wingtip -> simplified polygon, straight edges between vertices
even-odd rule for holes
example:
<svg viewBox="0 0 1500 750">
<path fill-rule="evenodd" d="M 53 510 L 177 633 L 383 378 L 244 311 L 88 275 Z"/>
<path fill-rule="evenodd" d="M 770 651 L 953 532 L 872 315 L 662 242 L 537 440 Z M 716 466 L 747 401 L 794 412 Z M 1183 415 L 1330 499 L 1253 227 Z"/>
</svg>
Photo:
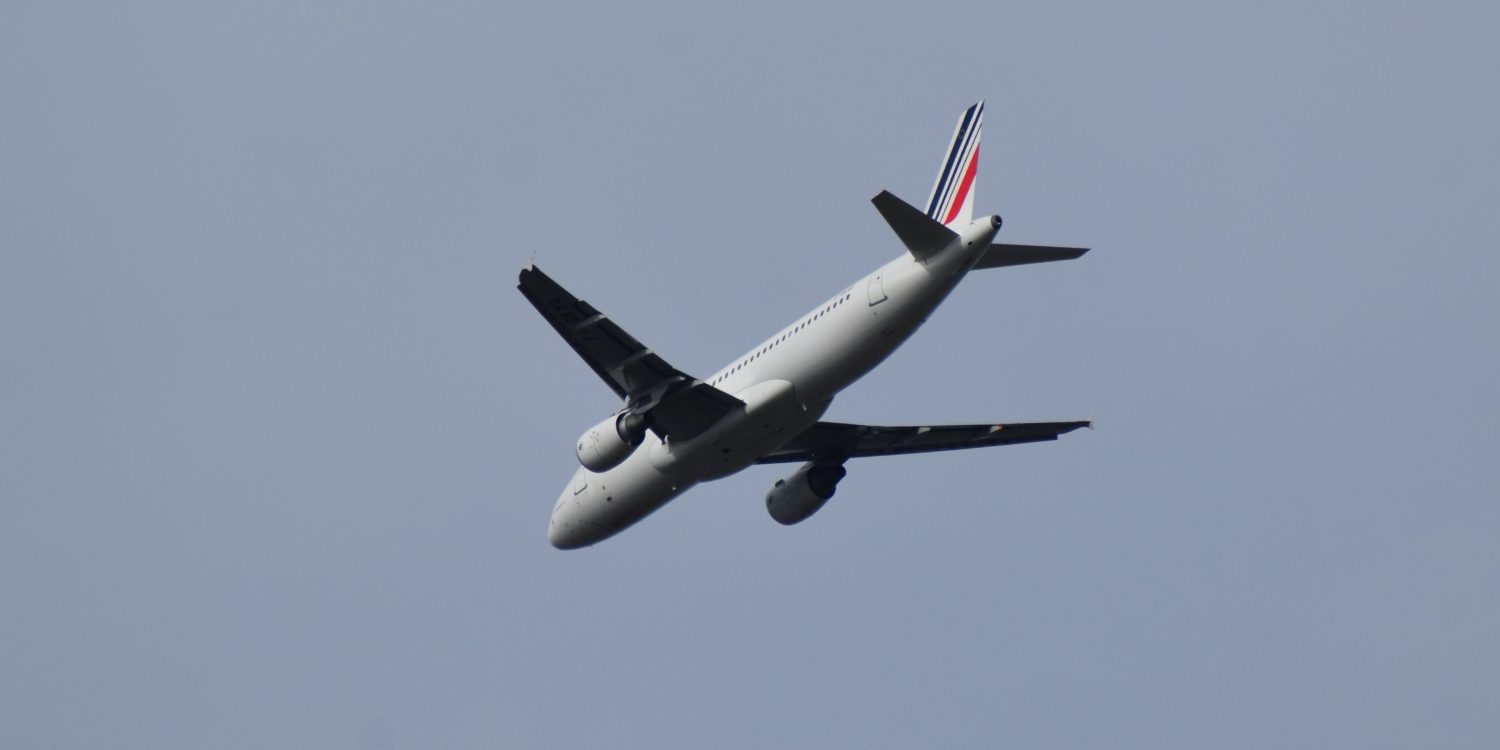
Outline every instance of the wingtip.
<svg viewBox="0 0 1500 750">
<path fill-rule="evenodd" d="M 535 284 L 536 280 L 534 277 L 546 278 L 545 274 L 538 269 L 533 262 L 529 262 L 520 269 L 517 279 L 518 287 L 524 291 L 529 283 Z"/>
</svg>

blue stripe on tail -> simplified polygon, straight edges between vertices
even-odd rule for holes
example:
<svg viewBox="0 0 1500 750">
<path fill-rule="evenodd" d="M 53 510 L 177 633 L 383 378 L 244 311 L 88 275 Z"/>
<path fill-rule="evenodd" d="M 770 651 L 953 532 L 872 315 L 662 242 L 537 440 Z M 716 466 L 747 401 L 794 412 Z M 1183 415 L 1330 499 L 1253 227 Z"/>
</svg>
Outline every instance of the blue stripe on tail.
<svg viewBox="0 0 1500 750">
<path fill-rule="evenodd" d="M 974 104 L 966 111 L 956 134 L 942 171 L 941 176 L 930 200 L 927 212 L 929 217 L 940 220 L 939 209 L 943 201 L 944 196 L 949 192 L 954 175 L 955 167 L 967 141 L 968 132 L 976 114 L 979 104 Z"/>
</svg>

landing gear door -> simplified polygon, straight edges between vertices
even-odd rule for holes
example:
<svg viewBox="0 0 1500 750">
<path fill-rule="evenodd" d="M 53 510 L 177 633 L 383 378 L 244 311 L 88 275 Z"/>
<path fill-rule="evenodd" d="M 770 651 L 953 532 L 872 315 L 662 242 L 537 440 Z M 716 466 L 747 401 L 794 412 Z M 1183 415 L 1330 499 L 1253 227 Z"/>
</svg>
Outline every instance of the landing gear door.
<svg viewBox="0 0 1500 750">
<path fill-rule="evenodd" d="M 873 306 L 879 304 L 887 299 L 883 286 L 882 277 L 883 273 L 876 273 L 869 281 L 867 287 L 868 305 Z"/>
</svg>

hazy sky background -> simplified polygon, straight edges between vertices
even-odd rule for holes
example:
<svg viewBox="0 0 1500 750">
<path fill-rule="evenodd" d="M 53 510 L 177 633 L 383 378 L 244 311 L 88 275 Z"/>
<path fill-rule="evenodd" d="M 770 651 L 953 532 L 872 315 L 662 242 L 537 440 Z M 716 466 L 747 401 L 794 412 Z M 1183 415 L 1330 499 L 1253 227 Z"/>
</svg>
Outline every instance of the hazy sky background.
<svg viewBox="0 0 1500 750">
<path fill-rule="evenodd" d="M 1492 748 L 1500 744 L 1500 340 L 1500 7 L 1493 3 L 1032 3 L 699 4 L 67 3 L 8 1 L 0 11 L 0 747 L 17 748 L 827 747 Z M 1082 261 L 974 274 L 904 350 L 833 404 L 829 419 L 889 423 L 1096 418 L 1098 427 L 1051 444 L 855 462 L 836 499 L 805 525 L 784 529 L 765 516 L 763 492 L 790 467 L 760 468 L 698 488 L 626 534 L 580 553 L 547 546 L 547 514 L 575 466 L 572 439 L 615 407 L 612 395 L 514 290 L 516 271 L 530 258 L 682 369 L 706 375 L 902 249 L 867 200 L 882 189 L 923 200 L 958 114 L 979 97 L 988 101 L 976 210 L 1004 215 L 1003 241 L 1092 245 Z"/>
</svg>

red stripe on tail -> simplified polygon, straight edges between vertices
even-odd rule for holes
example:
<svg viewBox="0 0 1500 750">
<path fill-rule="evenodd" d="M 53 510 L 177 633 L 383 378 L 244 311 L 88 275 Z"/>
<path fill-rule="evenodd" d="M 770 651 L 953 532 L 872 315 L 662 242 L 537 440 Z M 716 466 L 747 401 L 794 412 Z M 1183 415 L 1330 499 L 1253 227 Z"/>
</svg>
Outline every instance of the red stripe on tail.
<svg viewBox="0 0 1500 750">
<path fill-rule="evenodd" d="M 976 144 L 968 165 L 946 217 L 941 221 L 945 224 L 950 223 L 957 215 L 964 203 L 975 178 L 979 148 L 978 144 Z"/>
</svg>

